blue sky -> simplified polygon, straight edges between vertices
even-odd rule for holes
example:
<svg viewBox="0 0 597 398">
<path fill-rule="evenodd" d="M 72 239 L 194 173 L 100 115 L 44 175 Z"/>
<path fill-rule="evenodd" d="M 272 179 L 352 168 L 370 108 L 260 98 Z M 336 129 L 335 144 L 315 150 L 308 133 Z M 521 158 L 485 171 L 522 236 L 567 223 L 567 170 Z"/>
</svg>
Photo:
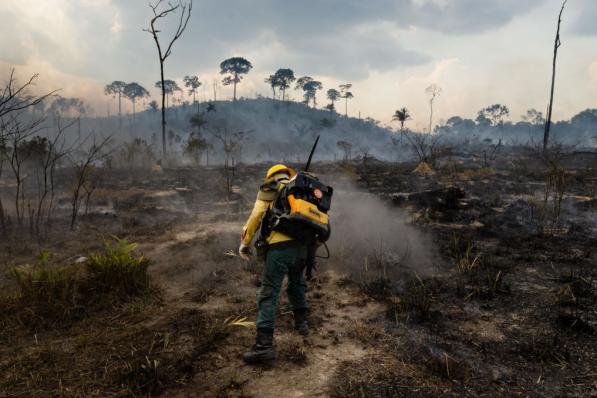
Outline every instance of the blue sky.
<svg viewBox="0 0 597 398">
<path fill-rule="evenodd" d="M 206 84 L 199 97 L 211 96 L 213 80 L 217 78 L 219 61 L 231 56 L 245 56 L 255 67 L 239 87 L 239 95 L 271 95 L 263 79 L 279 67 L 290 67 L 299 75 L 310 75 L 322 81 L 326 90 L 345 82 L 353 82 L 355 98 L 349 104 L 349 113 L 373 117 L 388 123 L 395 108 L 406 106 L 413 112 L 415 126 L 424 125 L 428 112 L 425 88 L 434 82 L 444 89 L 436 104 L 438 120 L 456 114 L 473 117 L 480 108 L 498 102 L 510 106 L 514 121 L 528 108 L 546 109 L 555 23 L 561 2 L 557 0 L 306 0 L 230 0 L 226 2 L 195 0 L 189 28 L 177 43 L 166 65 L 167 77 L 180 81 L 185 74 L 196 74 Z M 0 79 L 14 66 L 21 76 L 35 71 L 41 74 L 38 89 L 61 88 L 63 95 L 81 97 L 92 105 L 97 114 L 105 114 L 109 106 L 114 113 L 114 100 L 103 95 L 102 87 L 113 80 L 135 81 L 152 90 L 159 72 L 154 44 L 148 33 L 142 31 L 148 24 L 151 12 L 145 0 L 1 0 L 0 8 Z M 555 117 L 566 118 L 585 108 L 597 106 L 597 3 L 593 0 L 569 0 L 563 23 Z M 230 97 L 233 91 L 227 87 L 218 87 L 220 99 Z M 164 39 L 170 34 L 171 24 L 162 25 Z M 325 104 L 323 91 L 318 103 Z"/>
</svg>

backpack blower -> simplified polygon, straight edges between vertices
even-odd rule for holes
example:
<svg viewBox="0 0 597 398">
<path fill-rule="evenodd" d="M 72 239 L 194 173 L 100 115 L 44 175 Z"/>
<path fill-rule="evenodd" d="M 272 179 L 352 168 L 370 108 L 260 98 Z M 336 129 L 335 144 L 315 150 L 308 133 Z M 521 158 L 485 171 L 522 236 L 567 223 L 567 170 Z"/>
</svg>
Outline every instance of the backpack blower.
<svg viewBox="0 0 597 398">
<path fill-rule="evenodd" d="M 320 137 L 318 136 L 313 146 L 304 170 L 298 172 L 277 194 L 272 205 L 269 216 L 268 225 L 270 230 L 280 232 L 310 245 L 323 244 L 329 239 L 331 232 L 329 218 L 327 214 L 331 207 L 333 188 L 320 182 L 318 178 L 309 173 L 309 168 Z"/>
</svg>

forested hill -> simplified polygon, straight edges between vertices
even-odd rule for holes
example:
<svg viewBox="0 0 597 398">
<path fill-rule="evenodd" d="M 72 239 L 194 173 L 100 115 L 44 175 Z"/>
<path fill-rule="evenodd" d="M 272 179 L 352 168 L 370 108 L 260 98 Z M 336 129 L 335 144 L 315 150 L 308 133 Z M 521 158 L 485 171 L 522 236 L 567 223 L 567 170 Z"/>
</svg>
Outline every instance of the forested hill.
<svg viewBox="0 0 597 398">
<path fill-rule="evenodd" d="M 167 109 L 167 140 L 172 152 L 182 154 L 191 136 L 200 137 L 211 153 L 211 160 L 223 161 L 225 145 L 234 147 L 234 159 L 247 162 L 262 161 L 298 161 L 306 158 L 316 136 L 321 135 L 318 157 L 324 159 L 354 158 L 365 155 L 371 155 L 381 159 L 389 160 L 417 158 L 414 146 L 398 134 L 398 123 L 391 129 L 370 118 L 347 117 L 334 111 L 316 109 L 297 102 L 257 98 L 178 105 Z M 434 122 L 434 133 L 442 145 L 464 150 L 468 146 L 475 148 L 485 145 L 532 145 L 542 141 L 543 129 L 543 120 L 540 112 L 517 122 L 496 118 L 490 113 L 497 105 L 481 111 L 475 120 L 463 118 L 457 116 Z M 81 133 L 93 132 L 114 137 L 113 142 L 124 143 L 137 139 L 159 158 L 161 151 L 161 112 L 150 108 L 135 115 L 125 113 L 120 120 L 117 115 L 109 117 L 81 118 Z M 558 121 L 552 125 L 552 141 L 577 147 L 594 148 L 597 143 L 597 109 L 586 109 L 567 121 Z M 405 129 L 409 127 L 408 120 Z"/>
<path fill-rule="evenodd" d="M 236 102 L 224 101 L 176 106 L 167 110 L 167 134 L 169 143 L 176 151 L 182 151 L 190 135 L 200 136 L 213 146 L 216 156 L 222 149 L 224 140 L 234 143 L 238 142 L 242 147 L 242 161 L 279 160 L 285 159 L 294 161 L 307 157 L 316 136 L 321 136 L 318 152 L 318 157 L 329 159 L 342 158 L 348 149 L 350 157 L 365 153 L 384 158 L 392 158 L 392 132 L 371 118 L 362 119 L 347 117 L 339 113 L 310 108 L 301 103 L 260 98 L 262 99 L 240 99 Z M 82 122 L 86 129 L 110 134 L 127 142 L 137 137 L 144 140 L 158 151 L 161 147 L 161 111 L 151 109 L 132 115 L 122 115 L 122 128 L 120 128 L 118 116 L 99 118 L 86 118 Z"/>
</svg>

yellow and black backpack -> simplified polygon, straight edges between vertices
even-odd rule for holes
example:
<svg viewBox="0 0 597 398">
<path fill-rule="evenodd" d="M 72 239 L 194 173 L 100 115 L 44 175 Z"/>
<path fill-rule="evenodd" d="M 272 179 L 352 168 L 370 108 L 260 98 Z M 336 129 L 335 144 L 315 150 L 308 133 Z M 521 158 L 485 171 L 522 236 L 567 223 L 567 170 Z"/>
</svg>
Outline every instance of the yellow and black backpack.
<svg viewBox="0 0 597 398">
<path fill-rule="evenodd" d="M 320 182 L 318 178 L 305 171 L 301 171 L 278 191 L 270 209 L 265 218 L 267 230 L 280 232 L 295 239 L 311 243 L 318 242 L 323 243 L 329 239 L 331 231 L 329 216 L 327 214 L 331 207 L 333 188 Z"/>
</svg>

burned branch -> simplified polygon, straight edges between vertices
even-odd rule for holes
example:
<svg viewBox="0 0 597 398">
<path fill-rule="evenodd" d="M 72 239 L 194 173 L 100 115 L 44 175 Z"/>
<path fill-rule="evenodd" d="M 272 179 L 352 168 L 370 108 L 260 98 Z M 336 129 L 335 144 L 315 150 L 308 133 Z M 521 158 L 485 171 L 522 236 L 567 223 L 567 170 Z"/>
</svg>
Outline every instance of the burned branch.
<svg viewBox="0 0 597 398">
<path fill-rule="evenodd" d="M 0 119 L 13 112 L 18 112 L 38 104 L 57 92 L 57 89 L 41 96 L 32 96 L 27 93 L 28 89 L 33 85 L 39 76 L 37 73 L 33 75 L 23 84 L 18 84 L 16 78 L 14 77 L 15 69 L 13 68 L 10 73 L 9 79 L 5 86 L 0 94 Z"/>
<path fill-rule="evenodd" d="M 83 198 L 82 195 L 82 190 L 88 193 L 85 201 L 89 202 L 91 195 L 95 189 L 91 180 L 95 162 L 105 157 L 103 150 L 112 137 L 103 138 L 98 144 L 95 137 L 93 135 L 93 141 L 88 150 L 85 151 L 81 160 L 77 160 L 70 156 L 75 171 L 76 179 L 71 200 L 71 218 L 70 227 L 73 231 Z"/>
</svg>

